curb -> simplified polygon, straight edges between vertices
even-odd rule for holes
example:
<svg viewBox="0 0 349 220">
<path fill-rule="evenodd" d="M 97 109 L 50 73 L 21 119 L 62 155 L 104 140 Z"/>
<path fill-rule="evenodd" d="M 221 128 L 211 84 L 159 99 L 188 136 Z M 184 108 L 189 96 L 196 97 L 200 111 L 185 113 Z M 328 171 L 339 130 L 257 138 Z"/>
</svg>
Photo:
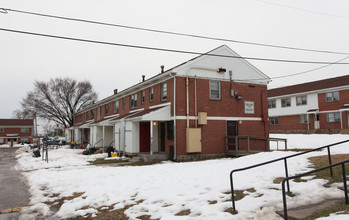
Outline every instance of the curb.
<svg viewBox="0 0 349 220">
<path fill-rule="evenodd" d="M 10 208 L 8 209 L 0 210 L 0 214 L 6 214 L 15 212 L 19 212 L 24 208 L 29 207 L 31 206 L 24 206 L 22 207 Z"/>
</svg>

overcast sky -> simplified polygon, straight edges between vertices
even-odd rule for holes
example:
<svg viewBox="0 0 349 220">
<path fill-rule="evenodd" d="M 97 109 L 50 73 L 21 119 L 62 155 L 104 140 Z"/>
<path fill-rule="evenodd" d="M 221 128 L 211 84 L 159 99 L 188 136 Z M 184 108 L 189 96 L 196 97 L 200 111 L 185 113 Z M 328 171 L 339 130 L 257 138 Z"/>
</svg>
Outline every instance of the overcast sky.
<svg viewBox="0 0 349 220">
<path fill-rule="evenodd" d="M 250 42 L 349 53 L 349 13 L 349 0 L 343 0 L 178 0 L 174 1 L 160 0 L 73 0 L 1 0 L 0 8 L 6 8 L 124 25 Z M 78 80 L 89 80 L 101 99 L 111 95 L 116 87 L 120 91 L 140 81 L 143 74 L 148 78 L 160 72 L 160 65 L 165 65 L 165 70 L 194 57 L 193 55 L 145 50 L 139 49 L 71 41 L 0 31 L 0 69 L 1 73 L 0 86 L 0 118 L 11 118 L 14 110 L 20 108 L 20 102 L 27 92 L 33 89 L 34 80 L 46 81 L 56 77 L 71 77 Z M 10 12 L 8 14 L 0 13 L 0 28 L 86 39 L 133 45 L 199 52 L 203 53 L 225 44 L 242 56 L 279 59 L 335 62 L 349 55 L 331 54 L 289 50 L 218 41 L 176 36 L 62 20 Z M 255 61 L 249 61 L 273 80 L 267 87 L 272 88 L 349 74 L 349 65 L 332 65 L 323 69 L 296 76 L 276 79 L 278 77 L 314 69 L 324 65 Z"/>
</svg>

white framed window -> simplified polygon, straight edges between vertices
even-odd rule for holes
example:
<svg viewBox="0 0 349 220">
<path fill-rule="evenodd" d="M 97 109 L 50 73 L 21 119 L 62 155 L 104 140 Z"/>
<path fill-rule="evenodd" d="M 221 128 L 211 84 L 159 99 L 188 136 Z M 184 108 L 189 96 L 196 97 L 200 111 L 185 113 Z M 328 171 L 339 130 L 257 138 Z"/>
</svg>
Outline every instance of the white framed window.
<svg viewBox="0 0 349 220">
<path fill-rule="evenodd" d="M 135 94 L 130 95 L 130 108 L 133 109 L 131 108 L 136 108 L 137 106 L 137 93 L 133 93 Z"/>
<path fill-rule="evenodd" d="M 21 137 L 20 140 L 21 143 L 30 143 L 28 141 L 28 137 Z"/>
<path fill-rule="evenodd" d="M 333 92 L 328 92 L 325 94 L 326 100 L 326 102 L 330 102 L 339 101 L 339 92 L 337 91 Z"/>
<path fill-rule="evenodd" d="M 149 100 L 152 101 L 153 101 L 154 97 L 154 89 L 155 88 L 151 87 L 149 89 Z"/>
<path fill-rule="evenodd" d="M 126 103 L 126 98 L 124 96 L 122 99 L 122 109 L 125 109 Z"/>
<path fill-rule="evenodd" d="M 117 101 L 114 101 L 113 111 L 114 113 L 118 113 L 119 111 L 119 100 L 115 100 Z"/>
<path fill-rule="evenodd" d="M 105 115 L 108 115 L 109 113 L 109 103 L 107 104 L 105 104 Z"/>
<path fill-rule="evenodd" d="M 90 119 L 89 118 L 89 112 L 87 110 L 86 115 L 86 120 Z"/>
<path fill-rule="evenodd" d="M 21 128 L 21 133 L 28 133 L 29 132 L 29 128 Z"/>
<path fill-rule="evenodd" d="M 269 100 L 268 103 L 268 107 L 269 109 L 274 108 L 276 108 L 276 100 Z"/>
<path fill-rule="evenodd" d="M 167 82 L 163 82 L 162 84 L 161 82 L 161 100 L 163 101 L 167 99 Z"/>
<path fill-rule="evenodd" d="M 0 128 L 0 133 L 4 133 L 4 128 Z"/>
<path fill-rule="evenodd" d="M 210 80 L 209 83 L 209 89 L 210 95 L 210 99 L 214 99 L 219 100 L 221 99 L 221 93 L 220 89 L 221 91 L 220 81 L 218 81 Z"/>
<path fill-rule="evenodd" d="M 141 103 L 144 104 L 145 100 L 145 90 L 142 90 L 141 93 Z"/>
<path fill-rule="evenodd" d="M 290 107 L 291 105 L 291 98 L 284 98 L 286 99 L 281 99 L 281 106 L 284 107 Z"/>
<path fill-rule="evenodd" d="M 0 143 L 4 143 L 4 138 L 0 138 Z"/>
<path fill-rule="evenodd" d="M 307 124 L 308 122 L 308 118 L 306 114 L 302 114 L 304 115 L 298 115 L 298 123 L 301 124 Z"/>
<path fill-rule="evenodd" d="M 278 117 L 270 117 L 269 120 L 271 125 L 278 125 L 279 124 Z"/>
<path fill-rule="evenodd" d="M 326 114 L 327 122 L 340 122 L 340 112 L 331 112 Z"/>
<path fill-rule="evenodd" d="M 307 105 L 307 96 L 298 96 L 300 97 L 296 97 L 296 105 L 298 106 L 303 105 Z"/>
<path fill-rule="evenodd" d="M 91 113 L 91 119 L 94 119 L 94 110 L 92 108 Z"/>
</svg>

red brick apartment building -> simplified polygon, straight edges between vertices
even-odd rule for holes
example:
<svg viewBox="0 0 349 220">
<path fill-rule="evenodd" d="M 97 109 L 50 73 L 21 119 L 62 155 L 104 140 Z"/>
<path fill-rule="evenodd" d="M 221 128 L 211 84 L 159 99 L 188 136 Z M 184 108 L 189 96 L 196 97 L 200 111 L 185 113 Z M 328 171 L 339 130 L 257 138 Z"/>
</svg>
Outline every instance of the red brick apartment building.
<svg viewBox="0 0 349 220">
<path fill-rule="evenodd" d="M 74 125 L 66 131 L 67 139 L 79 143 L 88 143 L 95 147 L 113 146 L 118 150 L 127 154 L 153 153 L 172 156 L 177 160 L 184 160 L 194 158 L 202 158 L 214 155 L 224 155 L 227 147 L 226 136 L 248 136 L 269 137 L 268 129 L 267 84 L 270 80 L 268 77 L 244 59 L 235 59 L 240 56 L 228 47 L 224 45 L 165 71 L 163 65 L 160 73 L 148 79 L 143 78 L 142 82 L 119 92 L 115 89 L 114 94 L 76 113 Z M 268 145 L 266 141 L 254 140 L 248 140 L 251 150 L 261 151 L 268 150 Z M 229 147 L 233 148 L 238 145 L 240 150 L 247 148 L 247 139 L 240 139 L 236 142 L 230 143 Z"/>
<path fill-rule="evenodd" d="M 268 100 L 270 131 L 283 132 L 287 131 L 290 132 L 313 132 L 317 131 L 328 132 L 348 132 L 349 118 L 349 75 L 295 85 L 268 90 Z"/>
<path fill-rule="evenodd" d="M 8 145 L 12 147 L 17 144 L 22 143 L 32 143 L 32 137 L 34 125 L 34 120 L 32 119 L 0 119 L 0 145 L 4 145 L 4 144 Z"/>
</svg>

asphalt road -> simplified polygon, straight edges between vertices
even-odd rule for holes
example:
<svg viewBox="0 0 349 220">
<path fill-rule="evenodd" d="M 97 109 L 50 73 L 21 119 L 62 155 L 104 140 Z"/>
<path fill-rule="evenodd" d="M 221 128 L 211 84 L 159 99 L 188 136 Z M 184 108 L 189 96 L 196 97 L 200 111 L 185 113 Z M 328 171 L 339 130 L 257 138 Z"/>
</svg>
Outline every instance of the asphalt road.
<svg viewBox="0 0 349 220">
<path fill-rule="evenodd" d="M 28 187 L 24 181 L 24 177 L 17 171 L 13 168 L 16 164 L 15 157 L 15 151 L 18 149 L 6 149 L 0 148 L 0 210 L 12 208 L 21 207 L 28 205 L 30 196 L 28 191 Z M 13 213 L 8 215 L 0 214 L 0 219 L 16 219 L 15 216 L 19 213 Z"/>
</svg>

